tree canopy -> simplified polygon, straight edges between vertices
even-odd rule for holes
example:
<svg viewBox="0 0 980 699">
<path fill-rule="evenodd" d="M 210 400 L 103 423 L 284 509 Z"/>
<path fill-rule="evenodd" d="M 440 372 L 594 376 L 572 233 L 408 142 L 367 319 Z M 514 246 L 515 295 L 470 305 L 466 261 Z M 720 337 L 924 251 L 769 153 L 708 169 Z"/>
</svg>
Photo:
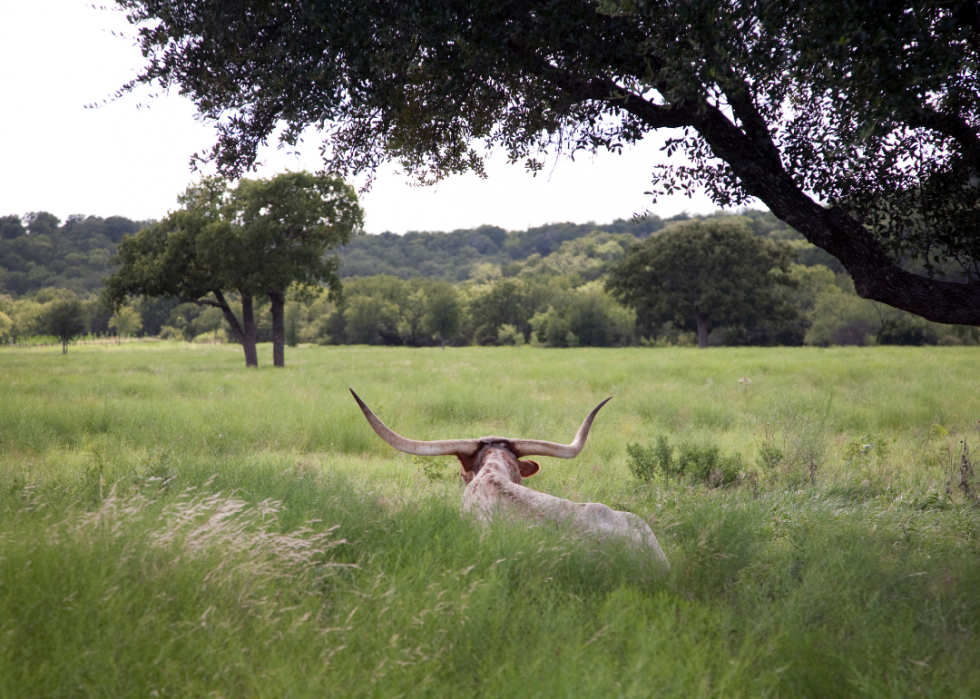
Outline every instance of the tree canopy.
<svg viewBox="0 0 980 699">
<path fill-rule="evenodd" d="M 553 223 L 520 231 L 507 231 L 490 225 L 448 232 L 424 232 L 412 231 L 402 235 L 386 232 L 379 235 L 358 236 L 340 251 L 342 276 L 369 276 L 387 274 L 407 279 L 419 275 L 454 282 L 465 281 L 472 278 L 477 268 L 488 263 L 505 269 L 534 255 L 546 257 L 567 243 L 600 231 L 623 235 L 631 240 L 645 237 L 664 226 L 664 221 L 652 214 L 642 219 L 618 220 L 608 224 Z"/>
<path fill-rule="evenodd" d="M 129 337 L 135 335 L 142 327 L 142 320 L 138 311 L 131 306 L 124 306 L 114 313 L 110 318 L 108 322 L 108 327 L 116 331 L 118 345 L 123 337 Z"/>
<path fill-rule="evenodd" d="M 220 308 L 234 336 L 243 343 L 247 366 L 256 366 L 254 299 L 267 296 L 271 300 L 274 365 L 283 367 L 285 337 L 284 316 L 285 292 L 291 285 L 317 293 L 323 283 L 336 295 L 341 288 L 337 270 L 339 261 L 327 251 L 348 241 L 360 228 L 363 215 L 353 189 L 337 177 L 304 173 L 285 173 L 267 180 L 242 179 L 233 189 L 223 179 L 211 178 L 189 187 L 179 200 L 182 206 L 162 220 L 121 241 L 117 249 L 121 268 L 106 280 L 104 296 L 117 310 L 129 296 L 164 297 Z M 231 289 L 240 295 L 242 319 L 237 318 L 224 294 Z"/>
<path fill-rule="evenodd" d="M 0 217 L 0 290 L 17 296 L 34 292 L 47 287 L 68 289 L 77 294 L 94 292 L 101 288 L 103 277 L 115 270 L 109 259 L 116 253 L 116 245 L 124 235 L 138 230 L 145 224 L 117 216 L 105 218 L 95 216 L 72 215 L 63 223 L 53 215 L 44 211 L 30 213 L 23 217 L 13 214 Z"/>
<path fill-rule="evenodd" d="M 180 89 L 220 131 L 215 146 L 206 154 L 225 174 L 238 174 L 254 165 L 257 148 L 278 132 L 285 143 L 297 143 L 308 126 L 324 129 L 327 168 L 343 173 L 371 170 L 389 158 L 426 183 L 467 169 L 482 174 L 485 149 L 503 146 L 513 161 L 537 171 L 548 153 L 623 149 L 656 129 L 671 129 L 666 152 L 687 157 L 653 169 L 653 194 L 702 188 L 722 207 L 758 199 L 815 245 L 837 257 L 853 277 L 858 293 L 940 322 L 980 324 L 980 92 L 976 67 L 980 51 L 980 14 L 975 0 L 870 0 L 848 3 L 769 0 L 719 4 L 716 0 L 551 0 L 454 2 L 235 0 L 117 0 L 138 29 L 147 66 L 123 91 L 144 83 Z M 929 262 L 958 261 L 964 278 L 946 280 L 907 271 L 898 263 L 907 255 Z"/>
<path fill-rule="evenodd" d="M 795 285 L 788 273 L 792 255 L 789 248 L 756 236 L 735 218 L 679 223 L 636 245 L 630 255 L 611 270 L 607 284 L 610 291 L 628 305 L 636 309 L 639 321 L 646 325 L 670 322 L 696 330 L 699 348 L 706 348 L 712 324 L 730 324 L 750 326 L 761 321 L 783 321 L 794 312 L 780 293 L 780 286 Z"/>
<path fill-rule="evenodd" d="M 63 354 L 67 354 L 67 344 L 85 333 L 86 327 L 86 317 L 81 302 L 74 295 L 70 294 L 53 302 L 46 309 L 42 320 L 43 328 L 61 342 Z"/>
</svg>

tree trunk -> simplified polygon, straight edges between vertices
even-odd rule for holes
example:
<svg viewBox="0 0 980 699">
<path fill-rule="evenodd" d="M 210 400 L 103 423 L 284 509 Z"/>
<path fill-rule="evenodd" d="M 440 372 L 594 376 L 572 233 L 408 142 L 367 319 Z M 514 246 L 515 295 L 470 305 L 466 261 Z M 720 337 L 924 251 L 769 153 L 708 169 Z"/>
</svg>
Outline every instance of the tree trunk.
<svg viewBox="0 0 980 699">
<path fill-rule="evenodd" d="M 67 340 L 65 339 L 63 339 L 63 355 L 67 354 Z"/>
<path fill-rule="evenodd" d="M 736 127 L 718 107 L 698 112 L 692 124 L 709 145 L 715 156 L 727 162 L 745 191 L 767 205 L 774 215 L 802 234 L 808 241 L 830 253 L 840 261 L 853 279 L 857 295 L 870 300 L 879 301 L 938 323 L 969 325 L 980 325 L 980 285 L 934 279 L 904 270 L 892 259 L 864 226 L 836 206 L 827 209 L 803 191 L 783 167 L 780 154 L 760 115 L 749 100 L 736 100 L 733 106 L 744 129 Z"/>
<path fill-rule="evenodd" d="M 181 298 L 181 302 L 189 302 L 216 307 L 221 310 L 235 338 L 242 343 L 247 367 L 257 367 L 256 331 L 254 319 L 252 295 L 241 293 L 243 313 L 243 324 L 240 324 L 230 307 L 220 289 L 211 290 L 217 301 L 213 301 L 206 299 Z"/>
<path fill-rule="evenodd" d="M 245 357 L 246 367 L 257 367 L 256 330 L 254 319 L 253 299 L 250 294 L 240 292 L 242 304 L 243 328 L 243 346 Z"/>
<path fill-rule="evenodd" d="M 285 326 L 284 319 L 284 305 L 285 301 L 284 294 L 280 291 L 273 290 L 269 292 L 271 302 L 271 306 L 273 345 L 273 359 L 275 367 L 284 367 Z"/>
<path fill-rule="evenodd" d="M 698 344 L 699 349 L 708 348 L 708 336 L 710 331 L 709 316 L 700 312 L 695 307 L 695 317 L 697 330 Z"/>
<path fill-rule="evenodd" d="M 803 191 L 784 166 L 782 155 L 763 116 L 753 104 L 747 85 L 742 93 L 728 96 L 739 126 L 719 107 L 691 102 L 665 107 L 623 93 L 622 89 L 597 86 L 594 82 L 579 82 L 575 87 L 581 100 L 599 98 L 618 106 L 637 117 L 653 129 L 693 127 L 709 146 L 714 156 L 726 162 L 745 192 L 766 204 L 773 214 L 799 232 L 810 242 L 839 259 L 852 278 L 859 297 L 881 302 L 938 323 L 980 326 L 980 284 L 935 279 L 904 270 L 893 260 L 863 225 L 836 206 L 826 208 Z"/>
</svg>

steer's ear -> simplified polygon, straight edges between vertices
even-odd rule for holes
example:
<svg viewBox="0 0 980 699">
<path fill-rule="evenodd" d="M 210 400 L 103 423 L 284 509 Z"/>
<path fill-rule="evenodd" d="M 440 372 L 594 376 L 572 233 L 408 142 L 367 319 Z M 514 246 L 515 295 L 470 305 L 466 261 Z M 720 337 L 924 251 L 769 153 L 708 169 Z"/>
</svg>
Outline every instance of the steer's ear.
<svg viewBox="0 0 980 699">
<path fill-rule="evenodd" d="M 472 457 L 457 453 L 456 456 L 461 465 L 461 478 L 466 485 L 471 482 L 475 475 L 475 465 L 474 460 Z"/>
<path fill-rule="evenodd" d="M 538 462 L 529 460 L 518 460 L 520 472 L 522 478 L 528 478 L 538 473 L 540 469 L 540 466 Z"/>
</svg>

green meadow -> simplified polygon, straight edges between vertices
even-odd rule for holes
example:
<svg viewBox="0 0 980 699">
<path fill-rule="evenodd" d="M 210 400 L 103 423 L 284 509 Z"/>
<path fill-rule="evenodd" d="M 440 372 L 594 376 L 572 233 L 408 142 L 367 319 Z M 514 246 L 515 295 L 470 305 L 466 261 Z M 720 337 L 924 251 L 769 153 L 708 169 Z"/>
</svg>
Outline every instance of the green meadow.
<svg viewBox="0 0 980 699">
<path fill-rule="evenodd" d="M 976 348 L 609 349 L 300 347 L 287 349 L 286 369 L 271 368 L 271 348 L 260 346 L 260 370 L 245 370 L 240 347 L 159 342 L 59 349 L 0 350 L 0 697 L 444 697 L 975 697 L 980 695 L 980 515 L 976 477 L 964 472 L 963 442 L 980 451 L 980 356 Z M 541 473 L 525 485 L 559 496 L 633 511 L 649 521 L 672 565 L 669 573 L 616 543 L 596 544 L 555 528 L 500 521 L 486 530 L 459 515 L 461 492 L 454 459 L 419 459 L 395 452 L 373 434 L 347 390 L 350 386 L 400 435 L 420 439 L 505 435 L 569 442 L 588 411 L 609 395 L 579 459 L 543 459 Z M 654 445 L 660 435 L 675 445 L 710 446 L 741 464 L 739 482 L 719 489 L 680 478 L 639 480 L 630 472 L 626 444 Z"/>
</svg>

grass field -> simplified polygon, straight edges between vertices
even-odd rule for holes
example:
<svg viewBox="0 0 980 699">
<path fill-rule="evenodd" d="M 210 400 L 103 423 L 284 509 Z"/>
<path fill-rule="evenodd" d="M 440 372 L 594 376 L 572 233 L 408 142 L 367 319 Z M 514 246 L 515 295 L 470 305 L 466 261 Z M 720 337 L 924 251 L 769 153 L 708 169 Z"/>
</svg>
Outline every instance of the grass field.
<svg viewBox="0 0 980 699">
<path fill-rule="evenodd" d="M 963 440 L 980 449 L 980 355 L 975 348 L 621 350 L 298 348 L 287 351 L 287 368 L 273 370 L 269 348 L 260 348 L 260 370 L 244 370 L 240 347 L 157 344 L 0 351 L 0 697 L 211 696 L 709 697 L 980 696 L 980 514 L 958 487 Z M 526 484 L 554 495 L 631 510 L 650 521 L 673 567 L 668 574 L 624 549 L 577 541 L 561 531 L 500 523 L 485 531 L 460 516 L 455 460 L 424 461 L 394 452 L 373 434 L 346 390 L 350 385 L 393 430 L 420 440 L 500 434 L 568 442 L 587 412 L 609 394 L 583 455 L 572 461 L 542 459 L 542 473 Z M 687 482 L 637 481 L 627 466 L 626 443 L 653 444 L 660 434 L 677 444 L 717 445 L 723 455 L 742 454 L 743 476 L 735 487 L 717 490 Z M 764 443 L 784 457 L 763 467 Z"/>
</svg>

